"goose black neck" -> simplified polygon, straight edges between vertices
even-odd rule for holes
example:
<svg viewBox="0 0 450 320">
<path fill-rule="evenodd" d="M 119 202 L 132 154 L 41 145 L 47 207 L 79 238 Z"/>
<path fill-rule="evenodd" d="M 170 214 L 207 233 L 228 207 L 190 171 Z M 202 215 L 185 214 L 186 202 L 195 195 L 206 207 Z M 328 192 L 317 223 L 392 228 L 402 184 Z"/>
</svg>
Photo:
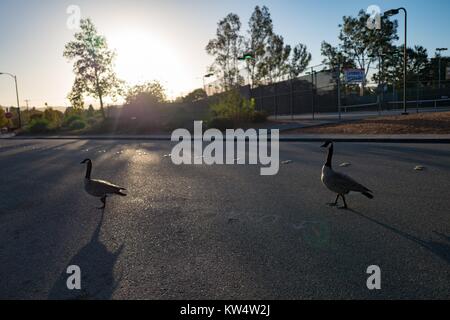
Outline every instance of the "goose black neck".
<svg viewBox="0 0 450 320">
<path fill-rule="evenodd" d="M 331 146 L 329 148 L 328 153 L 327 160 L 325 164 L 325 166 L 329 167 L 330 168 L 332 167 L 332 163 L 333 149 L 333 144 L 331 144 Z"/>
<path fill-rule="evenodd" d="M 89 179 L 91 178 L 92 164 L 89 160 L 87 163 L 86 175 L 85 178 Z"/>
</svg>

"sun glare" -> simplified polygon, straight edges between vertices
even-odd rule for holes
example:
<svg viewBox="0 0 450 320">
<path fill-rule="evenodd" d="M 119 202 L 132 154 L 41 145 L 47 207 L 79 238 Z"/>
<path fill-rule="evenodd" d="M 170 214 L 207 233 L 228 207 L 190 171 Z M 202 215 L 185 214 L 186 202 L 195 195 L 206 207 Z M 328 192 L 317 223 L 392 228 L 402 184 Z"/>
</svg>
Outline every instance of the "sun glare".
<svg viewBox="0 0 450 320">
<path fill-rule="evenodd" d="M 166 87 L 168 96 L 172 99 L 186 89 L 185 74 L 184 69 L 177 54 L 171 46 L 156 35 L 135 30 L 125 30 L 107 36 L 110 48 L 115 49 L 117 54 L 116 61 L 116 70 L 119 77 L 131 85 L 153 80 L 158 80 Z"/>
</svg>

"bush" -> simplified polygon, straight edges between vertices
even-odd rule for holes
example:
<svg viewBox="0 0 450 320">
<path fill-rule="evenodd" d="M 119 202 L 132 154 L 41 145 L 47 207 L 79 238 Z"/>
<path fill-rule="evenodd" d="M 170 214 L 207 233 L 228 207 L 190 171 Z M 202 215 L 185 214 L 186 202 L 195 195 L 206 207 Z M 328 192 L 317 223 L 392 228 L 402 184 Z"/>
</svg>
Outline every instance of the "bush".
<svg viewBox="0 0 450 320">
<path fill-rule="evenodd" d="M 77 130 L 84 129 L 86 127 L 86 123 L 82 120 L 75 120 L 73 121 L 72 121 L 69 128 L 72 130 Z"/>
<path fill-rule="evenodd" d="M 43 114 L 43 118 L 47 120 L 49 122 L 49 126 L 52 128 L 59 128 L 62 124 L 64 116 L 62 112 L 55 110 L 54 110 L 51 108 L 47 107 L 44 112 Z"/>
<path fill-rule="evenodd" d="M 267 121 L 268 114 L 264 111 L 255 111 L 252 116 L 252 122 L 257 123 L 262 123 L 266 121 Z"/>
<path fill-rule="evenodd" d="M 223 95 L 218 102 L 214 104 L 210 107 L 212 112 L 213 118 L 228 119 L 234 124 L 230 127 L 235 127 L 244 123 L 253 122 L 264 122 L 268 116 L 260 112 L 255 111 L 255 99 L 247 99 L 241 96 L 238 90 L 231 90 Z M 224 120 L 216 120 L 220 122 Z"/>
<path fill-rule="evenodd" d="M 234 123 L 231 119 L 223 117 L 214 117 L 207 121 L 207 124 L 208 128 L 214 128 L 219 130 L 224 131 L 227 129 L 231 129 L 234 128 Z"/>
<path fill-rule="evenodd" d="M 99 122 L 97 118 L 91 117 L 87 119 L 87 124 L 90 126 L 94 126 Z"/>
<path fill-rule="evenodd" d="M 28 130 L 33 133 L 45 133 L 50 131 L 50 123 L 47 119 L 42 118 L 38 119 L 32 119 L 28 127 Z"/>
<path fill-rule="evenodd" d="M 82 121 L 82 117 L 79 115 L 74 114 L 67 116 L 64 120 L 64 126 L 69 127 L 71 127 L 72 123 L 76 121 Z"/>
</svg>

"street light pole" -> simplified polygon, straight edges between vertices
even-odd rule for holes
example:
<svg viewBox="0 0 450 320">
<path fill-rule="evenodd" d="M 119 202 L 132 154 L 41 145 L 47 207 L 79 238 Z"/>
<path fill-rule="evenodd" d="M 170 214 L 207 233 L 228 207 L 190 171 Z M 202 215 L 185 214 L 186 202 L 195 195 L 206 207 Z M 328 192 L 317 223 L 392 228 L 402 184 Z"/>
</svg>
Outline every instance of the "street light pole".
<svg viewBox="0 0 450 320">
<path fill-rule="evenodd" d="M 205 78 L 208 78 L 214 75 L 213 73 L 209 73 L 203 76 L 203 88 L 206 94 L 208 95 L 207 88 L 206 90 Z"/>
<path fill-rule="evenodd" d="M 9 73 L 1 72 L 0 73 L 1 76 L 3 74 L 11 76 L 14 79 L 15 83 L 16 94 L 17 104 L 18 116 L 19 124 L 19 128 L 21 128 L 21 116 L 20 109 L 19 96 L 18 91 L 17 76 Z"/>
<path fill-rule="evenodd" d="M 438 57 L 438 71 L 439 77 L 438 84 L 439 92 L 441 92 L 441 60 L 442 55 L 441 54 L 442 51 L 446 51 L 449 49 L 445 48 L 437 48 L 436 51 L 439 52 Z"/>
<path fill-rule="evenodd" d="M 389 17 L 398 14 L 401 9 L 404 13 L 405 17 L 404 22 L 404 36 L 405 40 L 404 49 L 404 58 L 403 75 L 404 79 L 403 80 L 403 115 L 407 115 L 406 102 L 406 86 L 407 64 L 407 10 L 403 7 L 396 9 L 392 9 L 385 12 L 385 15 Z"/>
</svg>

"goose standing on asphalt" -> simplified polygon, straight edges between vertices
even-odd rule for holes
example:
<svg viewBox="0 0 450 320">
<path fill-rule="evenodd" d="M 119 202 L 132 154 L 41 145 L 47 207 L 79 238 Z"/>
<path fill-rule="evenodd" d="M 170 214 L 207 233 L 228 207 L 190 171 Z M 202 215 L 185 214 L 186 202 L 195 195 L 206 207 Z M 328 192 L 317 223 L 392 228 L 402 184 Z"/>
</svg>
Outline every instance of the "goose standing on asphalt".
<svg viewBox="0 0 450 320">
<path fill-rule="evenodd" d="M 327 141 L 320 147 L 328 148 L 328 153 L 327 160 L 322 169 L 321 179 L 324 185 L 330 190 L 338 194 L 334 203 L 329 203 L 330 206 L 336 206 L 338 202 L 339 196 L 342 198 L 344 205 L 341 209 L 347 209 L 347 204 L 344 196 L 350 192 L 357 192 L 362 194 L 371 200 L 373 198 L 372 191 L 357 182 L 348 176 L 344 174 L 337 172 L 332 169 L 333 143 L 332 141 Z"/>
<path fill-rule="evenodd" d="M 80 163 L 83 164 L 87 164 L 86 174 L 84 182 L 85 191 L 92 196 L 100 198 L 103 204 L 103 206 L 97 209 L 104 209 L 106 205 L 106 200 L 107 196 L 117 194 L 115 195 L 126 196 L 126 194 L 120 191 L 126 190 L 125 188 L 118 186 L 106 181 L 94 179 L 91 179 L 92 163 L 91 159 L 86 159 Z"/>
</svg>

